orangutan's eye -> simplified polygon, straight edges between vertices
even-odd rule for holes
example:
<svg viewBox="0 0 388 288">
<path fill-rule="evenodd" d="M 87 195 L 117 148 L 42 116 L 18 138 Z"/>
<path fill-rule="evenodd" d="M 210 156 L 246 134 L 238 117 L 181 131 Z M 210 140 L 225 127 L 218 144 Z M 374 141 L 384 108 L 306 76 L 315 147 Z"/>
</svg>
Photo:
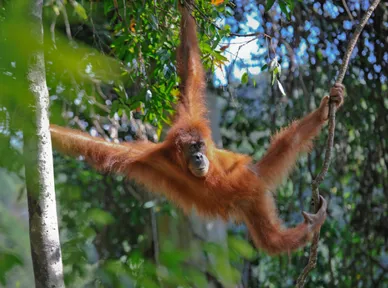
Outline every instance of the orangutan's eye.
<svg viewBox="0 0 388 288">
<path fill-rule="evenodd" d="M 194 152 L 193 153 L 197 151 L 197 145 L 194 141 L 194 143 L 191 143 L 189 148 L 190 152 Z"/>
</svg>

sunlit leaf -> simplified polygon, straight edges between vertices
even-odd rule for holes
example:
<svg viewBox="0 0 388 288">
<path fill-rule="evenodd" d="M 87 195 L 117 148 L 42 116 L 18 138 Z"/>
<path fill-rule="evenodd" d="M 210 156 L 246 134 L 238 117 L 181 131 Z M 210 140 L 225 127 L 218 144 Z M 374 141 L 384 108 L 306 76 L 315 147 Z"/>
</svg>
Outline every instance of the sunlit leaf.
<svg viewBox="0 0 388 288">
<path fill-rule="evenodd" d="M 224 56 L 218 51 L 214 51 L 213 56 L 214 54 L 214 59 L 213 64 L 216 66 L 220 68 L 228 62 L 228 58 L 227 58 Z M 209 50 L 212 51 L 212 49 Z"/>
<path fill-rule="evenodd" d="M 280 91 L 283 96 L 287 96 L 286 95 L 285 91 L 280 81 L 278 80 L 277 79 L 277 84 Z"/>
<path fill-rule="evenodd" d="M 177 97 L 181 94 L 180 93 L 179 89 L 175 88 L 171 90 L 171 94 L 173 97 Z"/>
<path fill-rule="evenodd" d="M 243 84 L 247 84 L 249 79 L 248 74 L 246 71 L 242 76 L 241 79 L 241 83 Z"/>
<path fill-rule="evenodd" d="M 58 6 L 57 5 L 53 5 L 52 7 L 55 14 L 58 16 L 60 15 L 60 10 Z"/>
<path fill-rule="evenodd" d="M 85 20 L 87 19 L 87 15 L 85 10 L 83 6 L 77 2 L 75 1 L 73 1 L 71 2 L 73 6 L 75 11 L 79 16 L 80 17 Z"/>
<path fill-rule="evenodd" d="M 272 74 L 272 78 L 271 85 L 274 85 L 275 82 L 277 78 L 276 79 L 276 74 Z"/>
<path fill-rule="evenodd" d="M 246 240 L 236 237 L 231 236 L 233 237 L 228 237 L 228 247 L 231 249 L 236 251 L 238 255 L 240 255 L 245 258 L 248 259 L 253 259 L 257 254 L 256 249 L 251 246 Z"/>
<path fill-rule="evenodd" d="M 98 225 L 103 226 L 110 224 L 114 222 L 114 220 L 113 216 L 109 213 L 103 210 L 96 208 L 92 208 L 87 211 L 88 218 L 93 222 Z"/>
<path fill-rule="evenodd" d="M 274 76 L 275 75 L 278 75 L 279 74 L 280 76 L 281 72 L 281 67 L 279 64 L 273 71 Z"/>
</svg>

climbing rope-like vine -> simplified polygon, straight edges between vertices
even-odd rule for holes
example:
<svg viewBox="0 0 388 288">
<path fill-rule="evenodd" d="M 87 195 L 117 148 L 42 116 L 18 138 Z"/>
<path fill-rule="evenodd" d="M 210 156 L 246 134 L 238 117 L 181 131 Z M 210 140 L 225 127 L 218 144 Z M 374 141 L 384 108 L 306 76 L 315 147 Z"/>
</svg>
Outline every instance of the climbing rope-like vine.
<svg viewBox="0 0 388 288">
<path fill-rule="evenodd" d="M 329 103 L 329 112 L 328 137 L 326 145 L 324 162 L 321 171 L 313 181 L 312 184 L 312 199 L 313 199 L 315 214 L 319 209 L 319 186 L 327 174 L 330 163 L 334 140 L 336 108 L 335 103 Z M 342 62 L 340 70 L 335 83 L 342 83 L 346 73 L 351 55 L 362 31 L 372 14 L 381 0 L 374 0 L 357 26 L 351 39 L 350 40 Z M 319 232 L 316 232 L 313 237 L 313 240 L 311 245 L 309 259 L 307 264 L 297 279 L 296 287 L 300 288 L 304 287 L 305 281 L 309 273 L 315 268 L 317 261 L 317 254 L 319 238 Z"/>
</svg>

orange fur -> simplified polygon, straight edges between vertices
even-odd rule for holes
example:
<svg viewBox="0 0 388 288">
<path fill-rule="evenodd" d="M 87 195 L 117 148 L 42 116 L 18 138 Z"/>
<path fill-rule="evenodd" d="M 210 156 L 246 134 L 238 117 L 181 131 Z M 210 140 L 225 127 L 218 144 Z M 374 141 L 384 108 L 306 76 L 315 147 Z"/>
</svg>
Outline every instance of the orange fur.
<svg viewBox="0 0 388 288">
<path fill-rule="evenodd" d="M 204 95 L 205 97 L 205 75 L 202 66 L 196 33 L 197 33 L 195 20 L 187 9 L 180 6 L 180 8 L 182 15 L 181 22 L 180 45 L 177 50 L 177 71 L 181 81 L 180 83 L 181 91 L 180 104 L 177 110 L 177 116 L 185 115 L 185 119 L 204 121 L 206 110 Z"/>
<path fill-rule="evenodd" d="M 145 141 L 122 144 L 109 143 L 77 131 L 56 126 L 51 127 L 53 144 L 59 151 L 73 156 L 82 155 L 86 161 L 99 170 L 124 174 L 157 193 L 161 193 L 178 205 L 186 212 L 190 212 L 194 207 L 203 216 L 220 216 L 226 220 L 231 216 L 245 221 L 255 244 L 259 247 L 273 254 L 296 249 L 306 244 L 312 233 L 320 228 L 325 218 L 325 207 L 318 213 L 296 227 L 287 229 L 282 227 L 282 221 L 279 219 L 273 197 L 269 191 L 275 189 L 277 184 L 288 175 L 298 157 L 299 153 L 310 149 L 312 140 L 319 132 L 327 116 L 327 98 L 323 100 L 321 107 L 301 120 L 295 122 L 275 136 L 267 153 L 256 165 L 250 157 L 216 148 L 211 138 L 211 132 L 207 121 L 204 117 L 206 110 L 204 100 L 205 75 L 201 64 L 196 35 L 195 21 L 186 8 L 182 8 L 181 41 L 178 51 L 178 72 L 181 79 L 181 97 L 177 109 L 177 117 L 164 142 L 156 144 Z M 206 143 L 206 154 L 210 162 L 209 174 L 202 178 L 196 177 L 190 173 L 182 150 L 182 145 L 202 138 Z"/>
</svg>

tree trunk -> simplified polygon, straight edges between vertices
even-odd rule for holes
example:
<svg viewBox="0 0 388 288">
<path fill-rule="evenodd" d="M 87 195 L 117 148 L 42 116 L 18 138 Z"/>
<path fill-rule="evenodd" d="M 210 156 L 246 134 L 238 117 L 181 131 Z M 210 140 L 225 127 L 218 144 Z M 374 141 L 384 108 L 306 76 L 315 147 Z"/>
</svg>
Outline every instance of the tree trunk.
<svg viewBox="0 0 388 288">
<path fill-rule="evenodd" d="M 53 167 L 52 150 L 48 116 L 49 96 L 46 81 L 43 49 L 42 0 L 33 0 L 29 7 L 29 15 L 31 19 L 31 33 L 36 43 L 32 43 L 32 47 L 27 74 L 29 87 L 28 102 L 34 110 L 33 117 L 25 123 L 24 132 L 24 146 L 25 170 L 29 216 L 29 227 L 32 258 L 36 287 L 64 287 L 62 262 L 57 219 Z"/>
</svg>

